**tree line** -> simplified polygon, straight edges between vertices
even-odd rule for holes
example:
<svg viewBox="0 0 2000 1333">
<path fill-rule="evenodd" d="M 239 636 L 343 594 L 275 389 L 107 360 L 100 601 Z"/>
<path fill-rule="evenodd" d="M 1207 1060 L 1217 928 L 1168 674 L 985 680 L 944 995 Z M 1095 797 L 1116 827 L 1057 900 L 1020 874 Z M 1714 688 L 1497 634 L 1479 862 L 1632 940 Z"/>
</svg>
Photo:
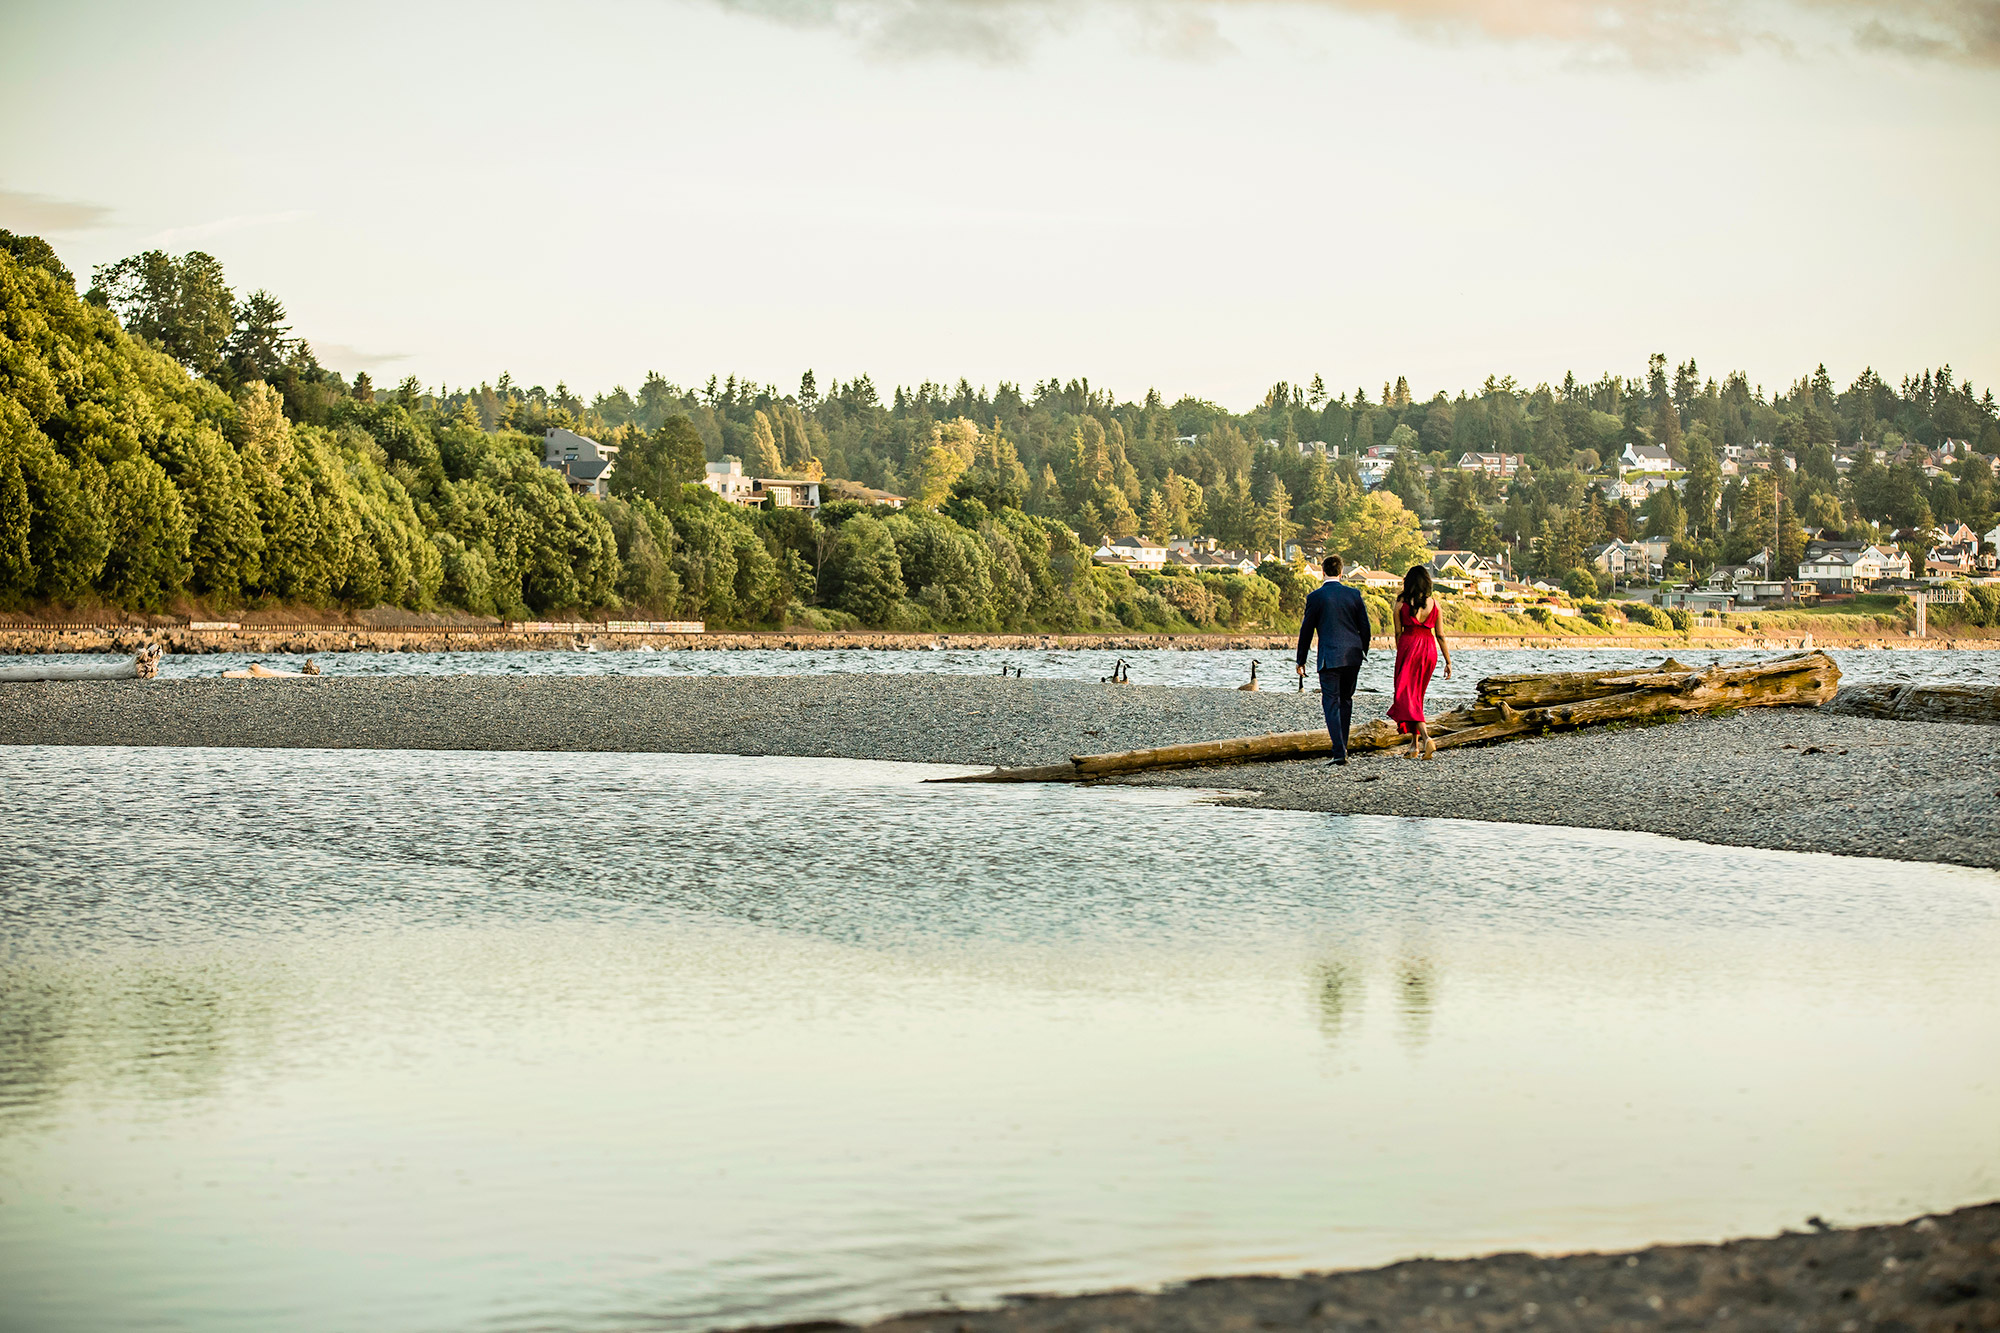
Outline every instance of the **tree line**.
<svg viewBox="0 0 2000 1333">
<path fill-rule="evenodd" d="M 269 292 L 237 298 L 213 256 L 151 252 L 97 269 L 86 292 L 40 239 L 0 233 L 0 598 L 13 606 L 406 606 L 516 615 L 627 609 L 728 625 L 1074 629 L 1260 627 L 1289 617 L 1313 579 L 1280 559 L 1249 575 L 1134 574 L 1092 566 L 1094 545 L 1117 535 L 1200 536 L 1252 552 L 1327 545 L 1370 567 L 1398 569 L 1423 557 L 1426 535 L 1448 547 L 1511 554 L 1517 568 L 1565 578 L 1607 536 L 1662 533 L 1691 568 L 1778 543 L 1782 557 L 1808 527 L 1855 536 L 1958 520 L 1991 527 L 1995 495 L 1984 457 L 2000 452 L 1995 401 L 1941 368 L 1891 386 L 1870 372 L 1837 391 L 1822 369 L 1774 395 L 1655 357 L 1644 376 L 1528 388 L 1491 378 L 1477 392 L 1419 400 L 1400 378 L 1375 394 L 1280 382 L 1244 414 L 1196 399 L 1123 401 L 1083 380 L 895 388 L 885 401 L 867 376 L 820 386 L 808 370 L 793 391 L 728 377 L 686 387 L 656 376 L 591 397 L 498 379 L 475 387 L 378 386 L 321 367 Z M 728 455 L 754 474 L 843 477 L 910 497 L 902 511 L 837 500 L 819 513 L 742 509 L 698 486 L 704 462 Z M 610 500 L 579 498 L 541 459 L 541 433 L 557 425 L 619 447 Z M 1629 441 L 1663 444 L 1688 481 L 1637 508 L 1603 498 L 1600 470 Z M 1933 447 L 1950 438 L 1973 446 L 1938 477 L 1870 454 L 1846 474 L 1832 463 L 1838 446 Z M 1722 478 L 1724 448 L 1763 441 L 1797 453 L 1797 474 Z M 1465 450 L 1525 454 L 1529 464 L 1507 486 L 1450 465 Z M 1398 450 L 1380 487 L 1364 489 L 1356 459 L 1374 444 Z"/>
</svg>

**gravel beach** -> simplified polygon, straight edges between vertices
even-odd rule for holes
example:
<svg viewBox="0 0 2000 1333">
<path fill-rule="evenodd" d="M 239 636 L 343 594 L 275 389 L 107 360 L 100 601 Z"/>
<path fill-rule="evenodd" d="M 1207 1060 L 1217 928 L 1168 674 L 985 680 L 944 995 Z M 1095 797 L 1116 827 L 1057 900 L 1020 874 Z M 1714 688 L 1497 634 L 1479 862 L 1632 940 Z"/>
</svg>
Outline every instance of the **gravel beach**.
<svg viewBox="0 0 2000 1333">
<path fill-rule="evenodd" d="M 1320 726 L 1318 698 L 1283 688 L 1251 692 L 937 675 L 759 677 L 405 677 L 37 683 L 0 686 L 0 743 L 41 744 L 628 751 L 847 757 L 950 764 L 1015 766 L 1057 763 L 1072 755 Z M 1777 708 L 1620 731 L 1596 730 L 1445 753 L 1433 763 L 1369 755 L 1340 770 L 1313 760 L 1146 774 L 1130 782 L 1230 789 L 1229 801 L 1279 808 L 1640 830 L 1718 844 L 2000 866 L 2000 731 L 1984 726 L 1901 722 Z M 1357 717 L 1382 716 L 1387 696 L 1359 696 Z"/>
<path fill-rule="evenodd" d="M 1719 1333 L 1892 1330 L 1908 1333 L 1963 1333 L 2000 1328 L 2000 1203 L 1894 1225 L 1701 1245 L 1657 1246 L 1629 1254 L 1592 1254 L 1550 1258 L 1513 1253 L 1463 1260 L 1419 1259 L 1372 1270 L 1282 1278 L 1249 1276 L 1207 1279 L 1157 1293 L 1124 1292 L 1018 1300 L 995 1311 L 941 1310 L 900 1316 L 866 1326 L 869 1333 L 1252 1333 L 1258 1330 L 1310 1330 L 1321 1333 L 1528 1329 L 1604 1333 L 1696 1329 Z M 793 1333 L 832 1333 L 855 1326 L 831 1322 L 789 1326 Z"/>
</svg>

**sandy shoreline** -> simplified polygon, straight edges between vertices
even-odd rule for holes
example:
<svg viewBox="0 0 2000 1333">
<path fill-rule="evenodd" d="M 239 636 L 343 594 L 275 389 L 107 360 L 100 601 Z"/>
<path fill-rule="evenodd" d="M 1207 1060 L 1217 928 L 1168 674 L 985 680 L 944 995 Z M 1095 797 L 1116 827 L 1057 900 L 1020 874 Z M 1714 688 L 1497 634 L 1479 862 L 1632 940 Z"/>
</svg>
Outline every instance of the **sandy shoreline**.
<svg viewBox="0 0 2000 1333">
<path fill-rule="evenodd" d="M 1404 1330 L 1708 1330 L 1717 1333 L 1791 1333 L 1796 1330 L 1901 1330 L 1905 1333 L 1963 1333 L 2000 1328 L 2000 1202 L 1887 1226 L 1835 1229 L 1705 1245 L 1659 1245 L 1628 1253 L 1549 1257 L 1507 1253 L 1459 1260 L 1416 1259 L 1375 1269 L 1291 1277 L 1243 1276 L 1204 1279 L 1155 1293 L 1118 1291 L 1063 1297 L 1025 1297 L 991 1310 L 946 1309 L 906 1314 L 866 1325 L 868 1333 L 1235 1333 L 1293 1329 L 1324 1333 L 1400 1333 Z M 827 1321 L 778 1326 L 793 1333 L 839 1333 L 856 1325 Z"/>
<path fill-rule="evenodd" d="M 854 675 L 802 677 L 339 677 L 251 682 L 215 679 L 21 684 L 0 687 L 0 743 L 729 753 L 1014 766 L 1062 762 L 1070 755 L 1319 726 L 1314 695 L 952 676 Z M 1990 727 L 1899 722 L 1779 708 L 1622 731 L 1595 730 L 1449 754 L 1432 763 L 1370 756 L 1338 770 L 1307 761 L 1149 774 L 1132 781 L 1230 789 L 1228 800 L 1270 808 L 1483 820 L 1642 831 L 1718 844 L 2000 867 L 1994 805 L 2000 794 L 2000 734 Z M 1364 694 L 1357 717 L 1379 716 L 1387 700 Z"/>
</svg>

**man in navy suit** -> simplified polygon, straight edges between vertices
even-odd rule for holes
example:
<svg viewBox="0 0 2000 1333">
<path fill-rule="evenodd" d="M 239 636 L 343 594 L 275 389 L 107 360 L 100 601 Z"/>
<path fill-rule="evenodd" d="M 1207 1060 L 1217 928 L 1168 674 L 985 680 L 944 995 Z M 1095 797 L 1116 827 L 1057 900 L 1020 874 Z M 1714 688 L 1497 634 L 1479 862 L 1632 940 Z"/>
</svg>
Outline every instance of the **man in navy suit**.
<svg viewBox="0 0 2000 1333">
<path fill-rule="evenodd" d="M 1340 555 L 1328 555 L 1323 562 L 1324 583 L 1306 598 L 1297 648 L 1297 674 L 1303 679 L 1308 650 L 1316 632 L 1319 640 L 1317 663 L 1324 715 L 1332 743 L 1332 765 L 1345 765 L 1356 683 L 1370 643 L 1371 625 L 1362 594 L 1338 581 L 1344 565 Z"/>
</svg>

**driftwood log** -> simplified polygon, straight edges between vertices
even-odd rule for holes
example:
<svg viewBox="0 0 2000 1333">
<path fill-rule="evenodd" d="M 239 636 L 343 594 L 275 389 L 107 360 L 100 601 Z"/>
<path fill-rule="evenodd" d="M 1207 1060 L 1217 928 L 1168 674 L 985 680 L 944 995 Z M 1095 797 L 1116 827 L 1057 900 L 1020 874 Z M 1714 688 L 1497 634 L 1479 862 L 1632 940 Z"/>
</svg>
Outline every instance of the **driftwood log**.
<svg viewBox="0 0 2000 1333">
<path fill-rule="evenodd" d="M 1809 652 L 1766 661 L 1717 665 L 1698 671 L 1669 659 L 1650 669 L 1492 676 L 1478 682 L 1476 703 L 1429 720 L 1429 729 L 1438 749 L 1506 741 L 1547 731 L 1754 707 L 1793 706 L 1818 707 L 1834 697 L 1841 672 L 1824 652 Z M 932 780 L 943 782 L 1077 782 L 1151 770 L 1301 758 L 1330 753 L 1332 743 L 1323 728 L 1076 757 L 1067 763 Z M 1349 751 L 1392 751 L 1411 742 L 1390 720 L 1357 724 L 1349 735 Z"/>
<path fill-rule="evenodd" d="M 84 663 L 32 663 L 16 666 L 0 667 L 0 682 L 31 682 L 44 681 L 152 679 L 157 676 L 162 652 L 157 645 L 141 648 L 132 660 Z"/>
<path fill-rule="evenodd" d="M 298 678 L 302 676 L 317 676 L 321 673 L 313 660 L 308 659 L 302 671 L 293 671 L 269 668 L 262 663 L 252 663 L 249 667 L 227 670 L 222 673 L 223 678 L 239 679 Z"/>
<path fill-rule="evenodd" d="M 2000 686 L 1877 684 L 1843 688 L 1828 707 L 1831 712 L 1895 720 L 1947 723 L 2000 724 Z"/>
</svg>

